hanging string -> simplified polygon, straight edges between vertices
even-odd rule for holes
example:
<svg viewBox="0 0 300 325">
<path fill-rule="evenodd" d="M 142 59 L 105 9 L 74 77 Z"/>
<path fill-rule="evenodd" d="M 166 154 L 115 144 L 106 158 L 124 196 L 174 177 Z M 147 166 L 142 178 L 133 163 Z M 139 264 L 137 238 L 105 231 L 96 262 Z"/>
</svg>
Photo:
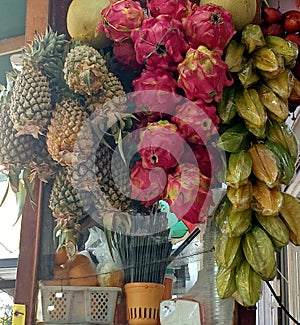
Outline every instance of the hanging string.
<svg viewBox="0 0 300 325">
<path fill-rule="evenodd" d="M 274 297 L 277 302 L 282 309 L 286 314 L 296 325 L 300 325 L 300 322 L 294 318 L 282 303 L 280 299 L 277 295 L 270 283 L 267 280 L 266 283 Z"/>
</svg>

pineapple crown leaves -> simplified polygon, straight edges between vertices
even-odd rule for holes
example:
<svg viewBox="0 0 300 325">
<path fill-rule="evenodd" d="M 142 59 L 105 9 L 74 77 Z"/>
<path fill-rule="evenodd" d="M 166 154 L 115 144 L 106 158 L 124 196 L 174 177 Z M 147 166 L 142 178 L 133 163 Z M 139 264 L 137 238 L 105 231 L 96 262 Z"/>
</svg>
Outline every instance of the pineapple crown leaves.
<svg viewBox="0 0 300 325">
<path fill-rule="evenodd" d="M 51 27 L 47 27 L 45 35 L 40 34 L 35 37 L 31 44 L 24 48 L 23 58 L 25 62 L 27 61 L 41 67 L 47 67 L 48 62 L 60 64 L 58 62 L 63 60 L 65 56 L 68 49 L 67 46 L 69 42 L 65 34 L 59 34 L 53 31 Z"/>
<path fill-rule="evenodd" d="M 68 46 L 69 42 L 65 34 L 59 34 L 53 31 L 50 25 L 46 30 L 45 34 L 41 35 L 41 34 L 36 35 L 32 43 L 23 49 L 23 58 L 24 64 L 31 65 L 37 67 L 42 70 L 43 74 L 47 76 L 50 82 L 51 88 L 58 89 L 62 87 L 65 88 L 64 80 L 62 71 L 64 63 L 65 58 L 69 48 Z"/>
<path fill-rule="evenodd" d="M 35 205 L 33 198 L 33 183 L 29 176 L 29 170 L 22 170 L 18 168 L 11 168 L 6 176 L 2 174 L 1 180 L 2 179 L 7 182 L 7 186 L 4 194 L 0 202 L 0 208 L 4 204 L 10 189 L 15 193 L 16 202 L 17 208 L 17 212 L 16 219 L 13 225 L 16 225 L 22 214 L 25 203 L 28 196 L 33 207 L 37 206 Z"/>
<path fill-rule="evenodd" d="M 56 243 L 58 237 L 58 244 L 57 249 L 61 248 L 64 245 L 71 243 L 75 246 L 77 245 L 78 238 L 80 233 L 80 226 L 77 221 L 76 217 L 70 215 L 67 219 L 62 218 L 58 220 L 56 225 L 53 230 L 53 239 L 54 243 Z"/>
</svg>

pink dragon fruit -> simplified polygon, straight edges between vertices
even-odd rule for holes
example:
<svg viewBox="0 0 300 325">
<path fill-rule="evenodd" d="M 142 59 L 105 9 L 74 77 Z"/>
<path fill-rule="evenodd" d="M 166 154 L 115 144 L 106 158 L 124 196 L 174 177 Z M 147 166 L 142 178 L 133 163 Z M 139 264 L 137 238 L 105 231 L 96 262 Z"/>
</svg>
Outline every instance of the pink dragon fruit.
<svg viewBox="0 0 300 325">
<path fill-rule="evenodd" d="M 145 16 L 143 9 L 138 1 L 128 0 L 120 0 L 118 1 L 111 1 L 107 7 L 102 10 L 101 15 L 101 20 L 99 24 L 96 29 L 96 33 L 102 31 L 106 33 L 107 37 L 115 41 L 120 42 L 130 37 L 132 31 L 139 28 Z"/>
<path fill-rule="evenodd" d="M 118 42 L 114 42 L 113 47 L 113 54 L 116 59 L 125 67 L 123 68 L 131 68 L 136 71 L 141 71 L 143 66 L 138 63 L 137 64 L 135 53 L 133 41 L 130 39 L 125 39 L 124 41 Z"/>
<path fill-rule="evenodd" d="M 177 85 L 177 82 L 171 73 L 162 69 L 159 69 L 155 71 L 145 69 L 138 78 L 135 79 L 132 83 L 135 92 L 130 94 L 130 99 L 134 101 L 137 107 L 136 111 L 138 112 L 147 110 L 161 112 L 161 113 L 172 114 L 175 112 L 175 108 L 176 104 L 180 101 L 182 97 L 176 94 L 179 89 Z"/>
<path fill-rule="evenodd" d="M 192 145 L 194 144 L 186 144 L 186 147 L 184 152 L 182 156 L 184 158 L 182 159 L 184 163 L 194 163 L 195 165 L 195 160 L 201 173 L 206 176 L 210 178 L 212 177 L 212 164 L 210 156 L 206 146 L 204 145 L 198 144 Z"/>
<path fill-rule="evenodd" d="M 231 39 L 235 32 L 234 26 L 232 22 L 232 15 L 222 7 L 214 4 L 208 4 L 200 6 L 193 5 L 192 10 L 188 16 L 182 20 L 183 27 L 186 38 L 191 46 L 196 49 L 199 45 L 203 45 L 212 50 L 220 51 L 221 55 L 224 49 Z"/>
<path fill-rule="evenodd" d="M 209 105 L 199 100 L 195 102 L 186 100 L 182 103 L 176 107 L 176 112 L 175 116 L 172 116 L 171 121 L 176 124 L 180 133 L 184 136 L 185 140 L 191 143 L 198 144 L 204 144 L 214 135 L 218 133 L 218 126 L 220 119 L 217 114 L 215 105 Z"/>
<path fill-rule="evenodd" d="M 184 163 L 177 166 L 175 172 L 168 174 L 168 181 L 164 192 L 163 199 L 170 205 L 170 211 L 176 214 L 177 218 L 186 220 L 191 223 L 195 223 L 204 222 L 207 218 L 207 211 L 212 202 L 209 192 L 210 180 L 206 176 L 202 175 L 199 169 L 195 165 L 188 163 Z"/>
<path fill-rule="evenodd" d="M 211 51 L 204 46 L 200 45 L 197 49 L 190 48 L 186 54 L 185 60 L 177 66 L 179 74 L 178 80 L 178 84 L 185 92 L 187 98 L 191 100 L 197 100 L 199 99 L 207 103 L 221 100 L 223 89 L 226 86 L 232 85 L 234 81 L 230 73 L 229 73 L 227 64 L 222 60 L 221 56 L 217 52 Z"/>
<path fill-rule="evenodd" d="M 147 207 L 149 207 L 160 199 L 161 199 L 167 180 L 167 176 L 164 170 L 160 168 L 147 169 L 142 166 L 142 161 L 138 160 L 133 166 L 130 171 L 130 177 L 131 199 L 138 200 Z"/>
<path fill-rule="evenodd" d="M 168 171 L 176 166 L 184 150 L 184 140 L 178 131 L 176 125 L 164 120 L 158 121 L 160 122 L 149 123 L 145 129 L 141 131 L 141 140 L 138 145 L 138 151 L 141 157 L 142 161 L 142 166 L 149 169 L 159 167 L 163 168 L 166 171 Z"/>
<path fill-rule="evenodd" d="M 177 21 L 166 15 L 159 15 L 161 16 L 144 19 L 139 30 L 133 30 L 131 36 L 134 42 L 134 46 L 136 53 L 137 62 L 141 64 L 145 64 L 148 70 L 154 70 L 161 68 L 164 70 L 176 70 L 177 64 L 183 60 L 185 54 L 189 47 L 183 35 L 181 22 Z"/>
<path fill-rule="evenodd" d="M 168 15 L 173 18 L 179 20 L 183 19 L 182 18 L 187 16 L 191 10 L 191 2 L 188 0 L 167 0 L 169 1 L 161 0 L 149 0 L 147 3 L 147 7 L 152 17 L 156 17 L 160 15 Z"/>
</svg>

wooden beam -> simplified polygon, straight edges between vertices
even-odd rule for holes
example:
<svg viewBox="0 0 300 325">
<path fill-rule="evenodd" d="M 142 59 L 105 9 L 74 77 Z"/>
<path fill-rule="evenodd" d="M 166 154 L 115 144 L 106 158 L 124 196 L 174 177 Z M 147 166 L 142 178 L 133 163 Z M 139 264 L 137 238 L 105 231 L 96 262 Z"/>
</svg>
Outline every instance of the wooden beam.
<svg viewBox="0 0 300 325">
<path fill-rule="evenodd" d="M 19 36 L 13 37 L 0 40 L 0 56 L 8 54 L 17 52 L 21 50 L 24 47 L 25 43 L 25 35 L 21 35 Z"/>
<path fill-rule="evenodd" d="M 27 0 L 26 21 L 26 25 L 25 42 L 27 43 L 31 42 L 36 34 L 44 34 L 46 29 L 48 25 L 49 1 L 50 0 Z"/>
<path fill-rule="evenodd" d="M 16 286 L 14 304 L 21 304 L 26 306 L 26 325 L 30 325 L 34 324 L 37 292 L 37 275 L 39 250 L 39 246 L 41 223 L 41 217 L 40 213 L 42 190 L 42 183 L 36 179 L 34 186 L 33 197 L 34 205 L 30 201 L 28 196 L 23 209 L 21 226 L 20 247 L 16 280 Z"/>
<path fill-rule="evenodd" d="M 22 215 L 20 242 L 20 251 L 17 271 L 15 295 L 14 303 L 24 305 L 26 306 L 26 314 L 25 325 L 31 325 L 35 323 L 36 312 L 37 286 L 37 276 L 39 259 L 40 243 L 41 215 L 42 190 L 43 188 L 42 183 L 37 179 L 35 180 L 33 198 L 36 205 L 34 208 L 28 197 L 26 200 Z M 48 26 L 48 0 L 27 0 L 26 19 L 25 44 L 31 42 L 36 34 L 43 34 Z"/>
<path fill-rule="evenodd" d="M 256 306 L 249 308 L 244 307 L 236 302 L 235 301 L 234 312 L 234 318 L 233 325 L 255 325 L 256 323 Z"/>
</svg>

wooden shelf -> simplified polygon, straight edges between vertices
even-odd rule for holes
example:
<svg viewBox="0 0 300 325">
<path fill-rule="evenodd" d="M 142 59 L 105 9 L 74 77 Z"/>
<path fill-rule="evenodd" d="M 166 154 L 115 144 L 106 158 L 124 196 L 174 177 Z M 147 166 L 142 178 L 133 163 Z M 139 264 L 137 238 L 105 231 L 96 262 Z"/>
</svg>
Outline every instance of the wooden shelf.
<svg viewBox="0 0 300 325">
<path fill-rule="evenodd" d="M 25 35 L 21 35 L 19 36 L 13 37 L 0 40 L 0 56 L 9 54 L 14 53 L 19 51 L 24 47 L 25 43 Z"/>
</svg>

